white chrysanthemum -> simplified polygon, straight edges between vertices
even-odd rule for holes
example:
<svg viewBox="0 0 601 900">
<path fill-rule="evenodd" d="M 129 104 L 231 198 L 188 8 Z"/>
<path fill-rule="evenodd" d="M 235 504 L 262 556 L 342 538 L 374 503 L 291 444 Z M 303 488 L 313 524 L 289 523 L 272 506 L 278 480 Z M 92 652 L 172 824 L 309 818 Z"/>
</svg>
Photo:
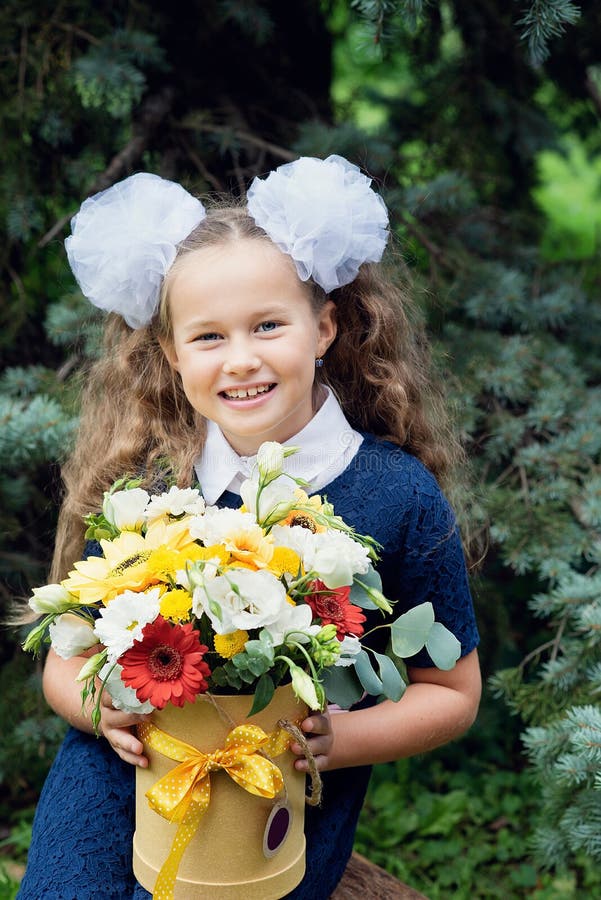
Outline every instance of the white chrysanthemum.
<svg viewBox="0 0 601 900">
<path fill-rule="evenodd" d="M 197 616 L 203 611 L 207 614 L 216 633 L 227 634 L 237 630 L 249 630 L 269 626 L 277 621 L 283 607 L 287 603 L 285 589 L 279 580 L 271 573 L 264 570 L 254 571 L 243 569 L 230 569 L 227 574 L 219 576 L 203 586 L 195 589 L 193 597 L 194 611 Z"/>
<path fill-rule="evenodd" d="M 99 640 L 104 644 L 108 651 L 108 662 L 114 662 L 133 645 L 134 641 L 142 639 L 142 631 L 145 625 L 155 620 L 159 613 L 160 601 L 160 588 L 155 588 L 145 593 L 138 593 L 128 590 L 112 599 L 107 606 L 102 609 L 95 626 L 95 630 Z"/>
<path fill-rule="evenodd" d="M 206 508 L 205 515 L 195 517 L 188 522 L 188 530 L 193 539 L 201 540 L 207 546 L 223 543 L 232 535 L 256 527 L 256 519 L 251 513 L 225 508 L 221 509 L 211 506 Z"/>
<path fill-rule="evenodd" d="M 136 714 L 147 714 L 152 712 L 156 708 L 148 701 L 142 702 L 138 700 L 135 690 L 125 685 L 121 678 L 122 667 L 118 664 L 107 663 L 100 671 L 99 676 L 105 684 L 107 690 L 111 697 L 114 707 L 127 713 Z"/>
<path fill-rule="evenodd" d="M 138 173 L 85 200 L 71 223 L 72 235 L 65 240 L 65 247 L 70 265 L 83 293 L 91 303 L 100 309 L 119 313 L 131 328 L 139 328 L 149 324 L 156 310 L 163 278 L 175 259 L 177 246 L 207 216 L 203 204 L 178 184 L 149 173 Z"/>
<path fill-rule="evenodd" d="M 191 488 L 179 488 L 173 485 L 168 492 L 152 496 L 145 510 L 145 514 L 149 522 L 164 516 L 178 517 L 184 514 L 196 515 L 201 516 L 205 511 L 206 506 L 204 500 L 197 489 Z"/>
<path fill-rule="evenodd" d="M 352 584 L 354 574 L 363 574 L 367 572 L 369 567 L 368 549 L 343 532 L 334 531 L 314 534 L 314 540 L 302 558 L 306 569 L 315 572 L 322 581 L 331 589 Z"/>
<path fill-rule="evenodd" d="M 340 645 L 340 655 L 333 665 L 345 667 L 355 664 L 357 655 L 360 653 L 362 648 L 360 640 L 356 637 L 352 635 L 345 635 Z"/>
<path fill-rule="evenodd" d="M 52 647 L 59 657 L 69 659 L 80 654 L 99 642 L 92 626 L 85 620 L 78 616 L 67 613 L 56 618 L 54 622 L 49 626 L 49 631 Z"/>
<path fill-rule="evenodd" d="M 120 530 L 140 531 L 146 520 L 145 511 L 150 496 L 147 491 L 139 488 L 117 491 L 113 493 L 104 492 L 103 512 L 108 522 Z"/>
<path fill-rule="evenodd" d="M 380 261 L 388 239 L 388 215 L 383 199 L 370 188 L 371 180 L 343 157 L 332 155 L 325 160 L 309 157 L 302 157 L 271 172 L 265 180 L 255 178 L 247 191 L 248 212 L 280 249 L 292 257 L 301 280 L 314 279 L 327 293 L 354 280 L 362 263 Z"/>
</svg>

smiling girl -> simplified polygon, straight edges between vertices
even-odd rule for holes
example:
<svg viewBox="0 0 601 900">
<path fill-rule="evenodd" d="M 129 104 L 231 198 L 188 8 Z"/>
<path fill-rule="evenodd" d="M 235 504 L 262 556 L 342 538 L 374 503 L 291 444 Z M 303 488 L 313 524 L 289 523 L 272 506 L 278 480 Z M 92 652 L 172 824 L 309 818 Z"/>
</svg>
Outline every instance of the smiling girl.
<svg viewBox="0 0 601 900">
<path fill-rule="evenodd" d="M 290 471 L 310 483 L 310 492 L 323 492 L 339 514 L 360 533 L 372 535 L 383 547 L 379 568 L 385 595 L 396 602 L 394 616 L 427 600 L 460 641 L 462 657 L 452 671 L 439 671 L 424 650 L 408 662 L 409 686 L 399 703 L 363 701 L 347 713 L 309 715 L 301 725 L 324 781 L 322 807 L 306 811 L 307 871 L 303 881 L 289 896 L 295 900 L 327 900 L 345 869 L 372 765 L 426 751 L 462 734 L 475 719 L 480 693 L 476 629 L 462 549 L 454 516 L 440 488 L 460 455 L 430 377 L 424 341 L 411 329 L 408 299 L 384 275 L 379 265 L 388 236 L 386 207 L 357 168 L 336 155 L 325 160 L 303 158 L 252 183 L 245 207 L 226 202 L 207 210 L 180 187 L 148 174 L 135 175 L 83 204 L 68 242 L 68 257 L 85 295 L 107 312 L 105 351 L 89 375 L 77 445 L 63 473 L 66 487 L 54 559 L 54 580 L 62 579 L 83 548 L 82 514 L 101 508 L 103 493 L 125 471 L 142 474 L 147 489 L 160 484 L 167 459 L 171 474 L 183 488 L 197 476 L 207 503 L 238 508 L 240 486 L 264 440 L 292 444 L 301 449 L 287 461 Z M 19 895 L 22 900 L 110 898 L 149 898 L 131 870 L 134 793 L 133 765 L 148 765 L 134 727 L 144 718 L 113 709 L 107 695 L 102 709 L 101 740 L 96 739 L 75 678 L 82 658 L 63 660 L 50 650 L 44 673 L 44 692 L 51 706 L 72 725 L 57 757 L 38 805 L 27 871 Z M 300 745 L 292 744 L 298 770 L 308 769 Z M 367 610 L 366 630 L 383 620 Z M 379 630 L 373 635 L 373 649 L 384 651 Z"/>
</svg>

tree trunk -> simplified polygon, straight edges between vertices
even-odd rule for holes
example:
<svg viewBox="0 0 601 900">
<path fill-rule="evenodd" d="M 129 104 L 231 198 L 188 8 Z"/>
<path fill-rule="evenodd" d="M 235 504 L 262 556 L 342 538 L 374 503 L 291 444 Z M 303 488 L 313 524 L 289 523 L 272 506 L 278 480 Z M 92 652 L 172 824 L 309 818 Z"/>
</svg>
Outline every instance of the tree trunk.
<svg viewBox="0 0 601 900">
<path fill-rule="evenodd" d="M 329 900 L 386 900 L 429 900 L 424 895 L 399 881 L 383 869 L 377 866 L 359 854 L 353 853 L 340 883 Z"/>
</svg>

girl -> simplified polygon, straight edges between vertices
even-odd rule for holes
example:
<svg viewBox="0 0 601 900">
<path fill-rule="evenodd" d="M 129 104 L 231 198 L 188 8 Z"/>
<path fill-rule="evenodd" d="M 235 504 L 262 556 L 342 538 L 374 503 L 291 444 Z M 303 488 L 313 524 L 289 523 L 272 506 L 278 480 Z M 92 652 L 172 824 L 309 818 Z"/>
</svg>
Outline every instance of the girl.
<svg viewBox="0 0 601 900">
<path fill-rule="evenodd" d="M 383 547 L 379 567 L 385 595 L 396 601 L 394 615 L 425 600 L 433 602 L 436 615 L 461 640 L 462 656 L 453 671 L 436 670 L 424 650 L 409 662 L 409 687 L 400 702 L 363 703 L 347 713 L 308 716 L 302 725 L 324 780 L 322 808 L 306 810 L 307 873 L 290 898 L 329 898 L 345 869 L 372 765 L 423 752 L 461 735 L 475 719 L 480 694 L 477 637 L 460 540 L 452 513 L 439 486 L 459 456 L 428 376 L 423 343 L 415 340 L 406 311 L 408 301 L 378 268 L 387 238 L 387 213 L 366 177 L 339 156 L 324 160 L 302 158 L 251 184 L 246 207 L 222 204 L 208 210 L 178 186 L 148 174 L 132 177 L 84 203 L 66 245 L 70 262 L 84 292 L 95 305 L 112 312 L 107 319 L 105 353 L 90 372 L 77 445 L 64 473 L 67 491 L 60 518 L 53 577 L 62 579 L 83 548 L 82 514 L 101 507 L 103 492 L 126 471 L 143 473 L 147 487 L 161 480 L 166 460 L 181 486 L 190 485 L 195 471 L 207 502 L 239 507 L 238 490 L 262 441 L 272 440 L 301 447 L 288 466 L 332 502 L 336 512 L 361 533 L 372 535 Z M 105 693 L 100 739 L 95 738 L 75 680 L 82 659 L 63 660 L 50 651 L 43 676 L 47 702 L 72 725 L 48 778 L 37 811 L 28 867 L 19 896 L 23 900 L 68 900 L 149 898 L 131 873 L 134 767 L 148 765 L 134 727 L 141 718 L 113 709 Z M 308 767 L 299 745 L 292 745 L 298 770 Z M 368 612 L 367 628 L 382 618 Z"/>
</svg>

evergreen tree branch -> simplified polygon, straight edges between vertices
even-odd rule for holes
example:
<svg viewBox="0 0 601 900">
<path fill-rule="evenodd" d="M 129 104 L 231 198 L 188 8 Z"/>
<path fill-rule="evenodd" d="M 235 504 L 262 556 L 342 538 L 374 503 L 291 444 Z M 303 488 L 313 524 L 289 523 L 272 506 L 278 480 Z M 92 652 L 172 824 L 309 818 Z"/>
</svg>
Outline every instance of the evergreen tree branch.
<svg viewBox="0 0 601 900">
<path fill-rule="evenodd" d="M 166 88 L 159 93 L 151 96 L 142 104 L 139 117 L 133 129 L 132 139 L 115 155 L 106 169 L 95 181 L 89 193 L 92 195 L 109 187 L 121 178 L 124 173 L 131 169 L 147 147 L 155 131 L 168 114 L 171 108 L 173 100 L 173 93 L 170 88 Z M 57 236 L 78 210 L 74 209 L 60 218 L 39 241 L 37 247 L 42 248 Z"/>
<path fill-rule="evenodd" d="M 237 129 L 227 125 L 218 125 L 206 122 L 195 122 L 188 124 L 184 124 L 183 127 L 196 132 L 204 132 L 234 138 L 241 142 L 265 151 L 275 157 L 286 161 L 286 162 L 295 160 L 298 154 L 288 149 L 275 144 L 247 131 Z"/>
</svg>

